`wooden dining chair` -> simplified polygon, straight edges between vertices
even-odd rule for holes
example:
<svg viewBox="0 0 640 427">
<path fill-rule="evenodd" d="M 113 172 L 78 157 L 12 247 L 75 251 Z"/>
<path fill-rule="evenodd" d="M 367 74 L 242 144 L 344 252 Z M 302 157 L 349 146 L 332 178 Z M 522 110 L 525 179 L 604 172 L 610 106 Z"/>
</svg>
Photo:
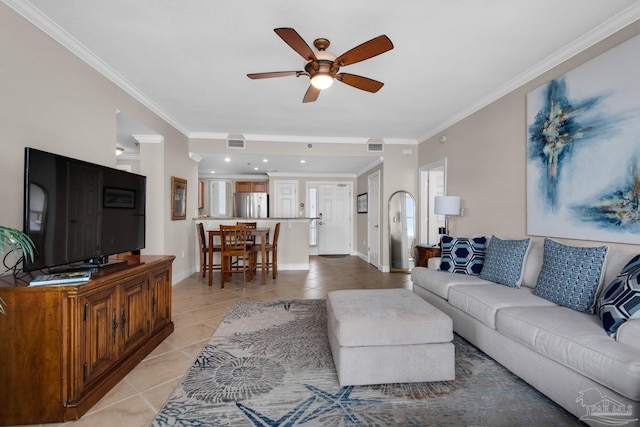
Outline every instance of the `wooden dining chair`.
<svg viewBox="0 0 640 427">
<path fill-rule="evenodd" d="M 196 225 L 197 233 L 199 241 L 200 253 L 200 263 L 201 277 L 204 278 L 209 268 L 209 263 L 214 261 L 213 259 L 209 259 L 209 248 L 203 224 L 198 222 Z M 212 245 L 212 253 L 221 252 L 221 245 Z M 212 264 L 212 269 L 219 270 L 221 266 L 218 264 Z M 212 283 L 211 277 L 209 281 L 209 287 Z"/>
<path fill-rule="evenodd" d="M 274 231 L 272 244 L 267 242 L 265 249 L 266 249 L 267 263 L 267 270 L 268 272 L 270 267 L 272 270 L 272 275 L 273 279 L 277 279 L 277 249 L 280 226 L 280 223 L 276 223 Z"/>
<path fill-rule="evenodd" d="M 252 255 L 253 255 L 252 264 L 254 268 L 254 274 L 257 267 L 257 254 L 260 250 L 259 244 L 256 250 L 256 236 L 254 235 L 248 234 L 247 241 L 250 247 Z M 244 225 L 248 229 L 257 229 L 257 222 L 236 222 L 236 225 Z"/>
<path fill-rule="evenodd" d="M 221 277 L 221 288 L 224 288 L 225 282 L 230 281 L 232 273 L 243 273 L 243 287 L 246 283 L 248 274 L 250 282 L 253 280 L 253 266 L 252 261 L 253 257 L 250 246 L 247 239 L 247 228 L 243 225 L 220 225 L 220 233 L 222 250 L 221 253 L 222 260 Z"/>
</svg>

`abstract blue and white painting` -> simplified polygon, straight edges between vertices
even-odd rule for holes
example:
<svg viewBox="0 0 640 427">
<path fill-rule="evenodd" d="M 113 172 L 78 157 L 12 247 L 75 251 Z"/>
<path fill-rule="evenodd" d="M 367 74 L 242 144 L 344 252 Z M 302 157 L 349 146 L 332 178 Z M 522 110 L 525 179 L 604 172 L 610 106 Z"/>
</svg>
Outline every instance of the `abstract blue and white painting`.
<svg viewBox="0 0 640 427">
<path fill-rule="evenodd" d="M 580 66 L 528 93 L 527 98 L 527 234 L 533 235 L 636 244 L 640 243 L 640 97 L 640 36 L 637 36 Z"/>
</svg>

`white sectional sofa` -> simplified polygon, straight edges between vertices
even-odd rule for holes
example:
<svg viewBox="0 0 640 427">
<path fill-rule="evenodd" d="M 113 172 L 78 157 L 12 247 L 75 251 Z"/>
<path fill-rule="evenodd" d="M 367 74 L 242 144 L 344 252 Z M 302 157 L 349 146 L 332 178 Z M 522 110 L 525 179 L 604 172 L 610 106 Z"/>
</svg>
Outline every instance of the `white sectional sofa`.
<svg viewBox="0 0 640 427">
<path fill-rule="evenodd" d="M 606 334 L 599 315 L 583 313 L 557 304 L 533 294 L 543 262 L 543 244 L 532 242 L 525 257 L 520 287 L 511 287 L 485 280 L 473 275 L 460 274 L 438 270 L 439 258 L 429 260 L 429 268 L 415 267 L 412 272 L 413 292 L 451 317 L 455 332 L 469 341 L 501 364 L 589 425 L 639 425 L 640 411 L 640 319 L 633 316 L 623 324 L 614 338 Z M 617 276 L 634 255 L 608 251 L 605 262 L 601 290 Z"/>
</svg>

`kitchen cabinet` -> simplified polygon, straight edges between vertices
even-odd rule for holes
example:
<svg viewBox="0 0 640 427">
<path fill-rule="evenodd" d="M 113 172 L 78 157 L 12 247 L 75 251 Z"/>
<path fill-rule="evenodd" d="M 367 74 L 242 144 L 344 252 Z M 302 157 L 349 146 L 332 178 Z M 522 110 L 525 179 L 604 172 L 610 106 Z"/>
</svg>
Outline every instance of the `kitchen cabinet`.
<svg viewBox="0 0 640 427">
<path fill-rule="evenodd" d="M 108 268 L 93 274 L 91 282 L 81 284 L 29 287 L 24 284 L 9 283 L 12 279 L 4 278 L 0 286 L 0 296 L 5 302 L 6 316 L 0 316 L 0 382 L 7 391 L 0 406 L 0 425 L 52 423 L 75 420 L 85 413 L 172 332 L 174 327 L 171 317 L 171 268 L 174 256 L 134 256 L 127 258 L 128 264 Z"/>
<path fill-rule="evenodd" d="M 260 192 L 264 193 L 268 192 L 268 181 L 235 181 L 235 192 L 239 193 L 254 192 Z"/>
</svg>

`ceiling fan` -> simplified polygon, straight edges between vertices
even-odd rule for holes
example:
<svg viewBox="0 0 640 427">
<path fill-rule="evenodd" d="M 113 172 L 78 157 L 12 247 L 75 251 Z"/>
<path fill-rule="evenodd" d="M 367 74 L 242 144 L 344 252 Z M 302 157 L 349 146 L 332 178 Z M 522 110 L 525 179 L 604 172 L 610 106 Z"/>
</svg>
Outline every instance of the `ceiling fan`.
<svg viewBox="0 0 640 427">
<path fill-rule="evenodd" d="M 386 35 L 382 35 L 363 43 L 341 55 L 337 57 L 330 52 L 326 51 L 330 44 L 329 40 L 322 38 L 316 39 L 313 44 L 318 51 L 314 53 L 309 46 L 293 28 L 276 28 L 274 31 L 294 50 L 304 58 L 304 71 L 285 71 L 247 74 L 248 78 L 255 79 L 305 75 L 310 77 L 311 83 L 303 99 L 303 103 L 316 101 L 322 89 L 328 88 L 336 80 L 356 88 L 373 93 L 377 92 L 385 84 L 375 80 L 357 75 L 339 72 L 341 67 L 353 64 L 377 56 L 394 48 L 391 41 Z"/>
</svg>

